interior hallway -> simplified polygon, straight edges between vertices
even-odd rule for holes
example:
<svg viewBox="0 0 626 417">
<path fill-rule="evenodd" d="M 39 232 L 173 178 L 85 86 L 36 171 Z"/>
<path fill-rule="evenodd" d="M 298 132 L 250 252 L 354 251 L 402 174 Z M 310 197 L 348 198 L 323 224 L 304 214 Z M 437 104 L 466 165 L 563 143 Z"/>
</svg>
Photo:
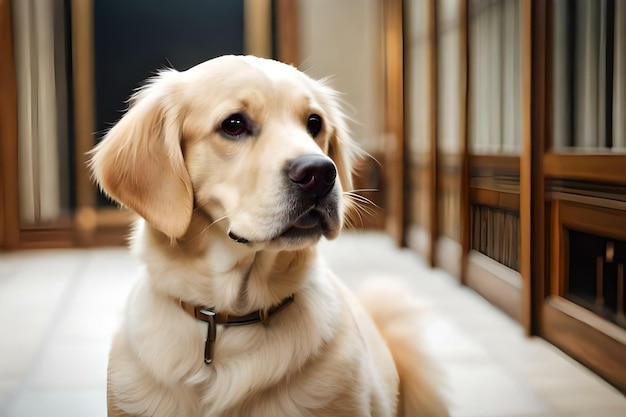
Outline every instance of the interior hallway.
<svg viewBox="0 0 626 417">
<path fill-rule="evenodd" d="M 543 339 L 525 337 L 520 326 L 469 289 L 460 286 L 444 272 L 427 268 L 413 252 L 397 249 L 387 237 L 377 233 L 346 233 L 336 241 L 322 243 L 323 251 L 336 273 L 353 287 L 371 275 L 402 279 L 424 305 L 424 339 L 433 357 L 441 363 L 447 376 L 452 415 L 456 417 L 620 417 L 626 415 L 626 397 Z M 106 415 L 105 381 L 108 346 L 136 273 L 136 263 L 125 248 L 58 250 L 0 253 L 0 417 L 98 417 Z"/>
</svg>

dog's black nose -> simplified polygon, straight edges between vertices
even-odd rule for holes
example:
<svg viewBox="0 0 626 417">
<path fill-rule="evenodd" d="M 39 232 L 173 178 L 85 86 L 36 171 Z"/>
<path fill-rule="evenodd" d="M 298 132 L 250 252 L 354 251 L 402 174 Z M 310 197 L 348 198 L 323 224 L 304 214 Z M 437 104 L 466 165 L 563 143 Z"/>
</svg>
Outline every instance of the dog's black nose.
<svg viewBox="0 0 626 417">
<path fill-rule="evenodd" d="M 316 198 L 324 197 L 331 189 L 334 185 L 337 173 L 334 163 L 330 158 L 320 155 L 305 155 L 292 160 L 288 166 L 287 173 L 290 180 L 310 195 Z"/>
</svg>

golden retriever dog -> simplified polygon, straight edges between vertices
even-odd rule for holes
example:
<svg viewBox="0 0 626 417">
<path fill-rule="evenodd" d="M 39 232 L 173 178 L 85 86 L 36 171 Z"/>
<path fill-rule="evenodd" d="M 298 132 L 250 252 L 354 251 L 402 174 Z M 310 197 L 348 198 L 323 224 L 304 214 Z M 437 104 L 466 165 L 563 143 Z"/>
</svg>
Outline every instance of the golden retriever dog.
<svg viewBox="0 0 626 417">
<path fill-rule="evenodd" d="M 448 413 L 429 375 L 416 337 L 414 310 L 400 290 L 388 295 L 371 294 L 364 305 L 329 271 L 315 248 L 321 238 L 333 239 L 340 233 L 348 205 L 353 162 L 358 151 L 347 131 L 346 122 L 334 91 L 284 63 L 248 56 L 223 56 L 200 64 L 186 71 L 163 70 L 133 96 L 129 110 L 92 152 L 91 167 L 98 184 L 113 199 L 141 215 L 132 235 L 132 250 L 142 263 L 142 275 L 128 300 L 124 318 L 111 346 L 108 371 L 108 416 L 160 416 L 164 417 L 253 416 L 444 416 Z"/>
</svg>

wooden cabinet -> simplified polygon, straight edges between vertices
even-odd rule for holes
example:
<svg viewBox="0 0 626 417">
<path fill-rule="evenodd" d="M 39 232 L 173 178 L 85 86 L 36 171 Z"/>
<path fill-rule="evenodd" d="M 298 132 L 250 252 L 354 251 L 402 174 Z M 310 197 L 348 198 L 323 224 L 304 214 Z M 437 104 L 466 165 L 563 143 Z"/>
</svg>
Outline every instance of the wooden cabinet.
<svg viewBox="0 0 626 417">
<path fill-rule="evenodd" d="M 405 2 L 405 71 L 407 171 L 406 175 L 406 242 L 437 266 L 442 266 L 521 323 L 528 333 L 543 336 L 626 392 L 626 328 L 624 305 L 624 263 L 626 259 L 626 133 L 626 2 L 619 1 L 422 0 Z M 444 241 L 458 242 L 460 271 L 448 267 L 454 251 L 442 250 Z M 453 55 L 460 75 L 449 75 Z M 450 41 L 451 31 L 456 31 L 454 43 Z"/>
</svg>

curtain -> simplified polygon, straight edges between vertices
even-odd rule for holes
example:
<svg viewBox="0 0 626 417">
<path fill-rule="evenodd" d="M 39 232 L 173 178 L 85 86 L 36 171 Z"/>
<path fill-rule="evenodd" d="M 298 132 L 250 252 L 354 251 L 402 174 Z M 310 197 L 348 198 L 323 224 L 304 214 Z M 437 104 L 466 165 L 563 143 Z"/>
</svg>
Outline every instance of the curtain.
<svg viewBox="0 0 626 417">
<path fill-rule="evenodd" d="M 471 152 L 476 153 L 502 153 L 515 154 L 521 149 L 521 82 L 520 5 L 519 0 L 501 0 L 497 1 L 475 0 L 470 2 L 469 54 L 470 64 L 469 96 L 470 108 L 469 123 Z"/>
<path fill-rule="evenodd" d="M 410 147 L 413 153 L 423 154 L 429 152 L 430 142 L 429 134 L 431 127 L 431 112 L 429 98 L 431 88 L 430 81 L 431 77 L 429 64 L 430 54 L 430 39 L 428 19 L 429 15 L 429 2 L 421 0 L 406 3 L 407 8 L 406 13 L 408 17 L 407 61 L 411 72 L 406 76 L 407 106 L 411 112 L 408 118 L 407 132 L 409 137 Z"/>
<path fill-rule="evenodd" d="M 67 132 L 66 120 L 65 73 L 65 51 L 58 47 L 63 46 L 62 3 L 54 0 L 22 0 L 12 2 L 18 99 L 18 153 L 20 204 L 20 216 L 23 224 L 33 224 L 53 220 L 60 216 L 62 195 L 59 176 L 61 171 L 67 172 L 67 159 L 59 140 L 60 135 Z M 63 155 L 65 161 L 60 160 Z"/>
<path fill-rule="evenodd" d="M 575 39 L 575 89 L 574 146 L 581 148 L 593 148 L 602 147 L 606 143 L 604 117 L 606 111 L 605 104 L 606 91 L 605 87 L 606 79 L 606 35 L 606 0 L 576 0 Z"/>
<path fill-rule="evenodd" d="M 553 136 L 553 145 L 556 150 L 573 149 L 626 151 L 626 0 L 556 0 L 554 4 L 552 31 L 554 43 L 552 82 Z"/>
<path fill-rule="evenodd" d="M 570 106 L 573 101 L 572 94 L 570 71 L 571 65 L 571 54 L 569 46 L 570 21 L 568 2 L 561 0 L 554 2 L 553 39 L 554 47 L 552 79 L 553 93 L 552 97 L 553 117 L 553 140 L 554 148 L 560 149 L 569 145 L 571 134 L 571 117 Z"/>
<path fill-rule="evenodd" d="M 506 153 L 517 153 L 521 150 L 522 138 L 521 115 L 521 49 L 519 0 L 508 0 L 503 3 L 502 29 L 504 44 L 503 48 L 502 87 L 501 91 L 503 107 L 502 146 L 502 151 Z"/>
<path fill-rule="evenodd" d="M 438 122 L 438 147 L 443 153 L 454 154 L 459 154 L 461 145 L 459 124 L 460 118 L 460 78 L 461 70 L 459 60 L 460 56 L 459 31 L 458 0 L 439 0 L 437 4 L 438 30 L 438 110 L 437 114 Z"/>
</svg>

